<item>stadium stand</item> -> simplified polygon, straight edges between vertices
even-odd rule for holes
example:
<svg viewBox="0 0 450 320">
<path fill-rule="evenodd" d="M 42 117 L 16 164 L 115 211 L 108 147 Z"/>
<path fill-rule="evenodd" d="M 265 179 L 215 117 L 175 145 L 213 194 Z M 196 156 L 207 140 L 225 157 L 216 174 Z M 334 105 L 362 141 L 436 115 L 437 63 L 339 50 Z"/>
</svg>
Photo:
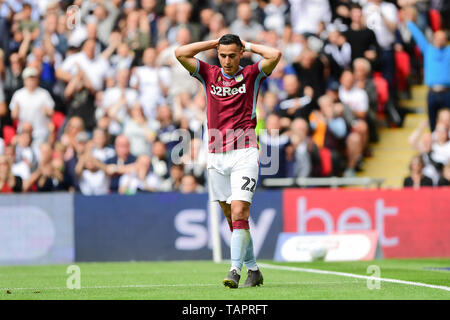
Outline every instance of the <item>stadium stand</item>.
<svg viewBox="0 0 450 320">
<path fill-rule="evenodd" d="M 22 187 L 5 185 L 1 192 L 71 191 L 92 194 L 180 191 L 187 193 L 204 193 L 206 185 L 205 105 L 203 88 L 176 61 L 172 52 L 181 44 L 214 38 L 234 31 L 246 41 L 265 43 L 283 50 L 283 60 L 263 85 L 257 105 L 260 144 L 272 146 L 282 160 L 278 173 L 263 178 L 317 179 L 355 178 L 368 177 L 375 179 L 361 182 L 401 188 L 411 160 L 418 151 L 417 141 L 409 145 L 408 139 L 427 116 L 427 87 L 438 96 L 450 95 L 450 83 L 427 83 L 425 59 L 437 59 L 424 50 L 425 43 L 433 44 L 437 37 L 444 37 L 450 19 L 445 1 L 319 0 L 312 2 L 305 0 L 226 1 L 222 0 L 56 0 L 26 1 L 5 0 L 0 3 L 0 154 L 9 161 L 10 174 L 23 180 Z M 423 128 L 417 140 L 431 136 L 431 149 L 428 153 L 437 173 L 433 180 L 436 186 L 450 160 L 448 97 L 429 118 L 431 129 Z M 362 78 L 354 68 L 355 59 L 365 60 L 371 70 Z M 217 58 L 213 50 L 200 55 L 198 59 L 217 64 Z M 241 63 L 246 65 L 258 62 L 258 56 L 245 53 Z M 180 154 L 181 131 L 192 138 Z M 328 186 L 348 185 L 350 180 L 319 180 L 329 182 Z M 279 130 L 277 134 L 263 131 L 267 128 Z M 450 50 L 444 43 L 440 50 Z M 274 143 L 272 137 L 284 140 Z M 27 131 L 32 139 L 27 142 Z"/>
</svg>

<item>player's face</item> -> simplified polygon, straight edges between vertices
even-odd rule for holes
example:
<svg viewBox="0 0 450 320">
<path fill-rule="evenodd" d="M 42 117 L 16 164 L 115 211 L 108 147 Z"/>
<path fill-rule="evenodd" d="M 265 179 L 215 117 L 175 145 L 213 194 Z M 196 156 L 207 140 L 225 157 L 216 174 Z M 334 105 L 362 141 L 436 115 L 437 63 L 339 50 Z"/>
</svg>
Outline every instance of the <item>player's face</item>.
<svg viewBox="0 0 450 320">
<path fill-rule="evenodd" d="M 239 67 L 239 63 L 243 53 L 243 47 L 238 47 L 235 43 L 228 45 L 221 44 L 218 48 L 218 57 L 221 65 L 226 75 L 234 75 L 238 71 Z"/>
</svg>

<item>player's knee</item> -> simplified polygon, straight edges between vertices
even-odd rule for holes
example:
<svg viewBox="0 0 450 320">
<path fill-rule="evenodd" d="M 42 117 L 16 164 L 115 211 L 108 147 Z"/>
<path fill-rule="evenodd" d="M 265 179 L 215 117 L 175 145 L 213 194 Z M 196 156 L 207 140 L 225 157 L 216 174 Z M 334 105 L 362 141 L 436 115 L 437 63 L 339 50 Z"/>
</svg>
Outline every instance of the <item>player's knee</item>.
<svg viewBox="0 0 450 320">
<path fill-rule="evenodd" d="M 232 221 L 243 220 L 248 220 L 249 216 L 249 203 L 242 201 L 233 201 L 231 208 Z"/>
</svg>

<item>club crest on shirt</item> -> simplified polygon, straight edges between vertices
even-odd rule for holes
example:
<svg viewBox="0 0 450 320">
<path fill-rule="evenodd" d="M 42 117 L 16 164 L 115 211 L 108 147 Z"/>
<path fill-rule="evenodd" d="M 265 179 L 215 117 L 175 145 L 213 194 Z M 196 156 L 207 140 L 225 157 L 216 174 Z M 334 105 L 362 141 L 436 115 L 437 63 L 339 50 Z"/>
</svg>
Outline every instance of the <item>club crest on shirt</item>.
<svg viewBox="0 0 450 320">
<path fill-rule="evenodd" d="M 220 82 L 222 79 L 223 78 L 219 75 L 216 82 Z"/>
<path fill-rule="evenodd" d="M 243 76 L 244 75 L 240 74 L 236 76 L 235 79 L 236 82 L 241 82 L 243 80 Z"/>
</svg>

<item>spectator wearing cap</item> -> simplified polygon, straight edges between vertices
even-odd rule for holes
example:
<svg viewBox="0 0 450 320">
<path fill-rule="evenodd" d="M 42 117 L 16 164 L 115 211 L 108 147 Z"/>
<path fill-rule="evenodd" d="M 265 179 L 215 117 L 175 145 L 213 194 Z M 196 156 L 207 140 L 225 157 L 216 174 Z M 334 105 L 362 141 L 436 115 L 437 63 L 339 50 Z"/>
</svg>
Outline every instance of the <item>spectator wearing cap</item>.
<svg viewBox="0 0 450 320">
<path fill-rule="evenodd" d="M 423 34 L 413 21 L 409 21 L 407 25 L 424 58 L 424 73 L 425 77 L 424 82 L 429 88 L 427 100 L 428 106 L 428 116 L 431 131 L 434 131 L 436 124 L 436 119 L 438 112 L 441 108 L 450 108 L 450 45 L 447 45 L 447 37 L 445 31 L 439 30 L 434 33 L 432 43 L 428 42 Z"/>
<path fill-rule="evenodd" d="M 24 81 L 24 87 L 18 90 L 13 95 L 9 107 L 11 111 L 11 116 L 13 120 L 18 120 L 19 131 L 20 130 L 21 124 L 27 122 L 32 124 L 33 130 L 33 144 L 37 146 L 48 140 L 50 131 L 49 128 L 50 118 L 53 114 L 54 106 L 55 106 L 54 101 L 47 90 L 38 87 L 39 82 L 38 71 L 34 68 L 28 67 L 24 69 L 22 76 Z"/>
</svg>

